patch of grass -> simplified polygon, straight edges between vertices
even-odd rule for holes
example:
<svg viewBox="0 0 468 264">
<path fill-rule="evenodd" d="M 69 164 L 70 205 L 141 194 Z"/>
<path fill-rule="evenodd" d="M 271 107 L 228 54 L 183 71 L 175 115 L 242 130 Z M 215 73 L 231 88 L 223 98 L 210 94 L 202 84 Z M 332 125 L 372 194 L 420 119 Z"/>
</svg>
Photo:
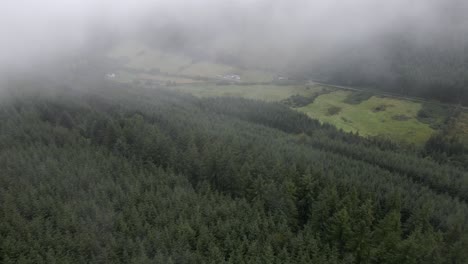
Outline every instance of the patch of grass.
<svg viewBox="0 0 468 264">
<path fill-rule="evenodd" d="M 344 117 L 341 117 L 342 120 L 346 123 L 351 123 L 353 122 Z"/>
<path fill-rule="evenodd" d="M 304 112 L 313 118 L 319 119 L 320 121 L 332 124 L 339 128 L 349 132 L 357 132 L 361 135 L 366 136 L 379 136 L 388 138 L 399 141 L 411 143 L 421 146 L 430 138 L 434 131 L 429 125 L 421 122 L 417 118 L 417 114 L 423 105 L 419 103 L 391 98 L 373 97 L 356 105 L 349 104 L 344 102 L 351 92 L 347 91 L 338 91 L 319 96 L 311 105 L 297 109 Z M 342 108 L 340 112 L 334 115 L 329 115 L 329 109 L 332 107 Z M 407 117 L 405 121 L 400 121 L 394 120 L 393 116 L 403 116 Z M 384 111 L 375 112 L 373 110 L 383 105 L 392 107 L 386 107 Z"/>
<path fill-rule="evenodd" d="M 108 56 L 112 58 L 126 58 L 127 60 L 123 66 L 140 70 L 144 70 L 146 71 L 154 69 L 158 69 L 162 72 L 167 73 L 177 73 L 179 69 L 192 63 L 192 59 L 188 58 L 188 57 L 173 53 L 167 53 L 160 50 L 149 47 L 141 42 L 127 41 L 118 45 L 108 52 Z"/>
<path fill-rule="evenodd" d="M 150 81 L 154 84 L 164 84 L 169 82 L 177 84 L 187 84 L 191 83 L 200 82 L 199 80 L 181 77 L 176 76 L 158 75 L 150 74 L 142 72 L 135 72 L 119 71 L 116 75 L 115 80 L 119 82 L 128 83 L 133 83 L 137 81 L 146 82 Z"/>
<path fill-rule="evenodd" d="M 208 77 L 215 78 L 219 75 L 232 74 L 238 74 L 238 73 L 234 67 L 229 66 L 221 64 L 214 63 L 208 62 L 198 62 L 187 67 L 182 71 L 180 73 L 185 75 L 198 76 L 203 76 Z"/>
<path fill-rule="evenodd" d="M 400 121 L 407 121 L 411 119 L 412 118 L 405 115 L 396 115 L 392 117 L 393 120 Z"/>
<path fill-rule="evenodd" d="M 269 101 L 280 101 L 290 97 L 292 95 L 309 96 L 322 90 L 322 88 L 318 86 L 314 86 L 308 90 L 306 86 L 260 85 L 218 85 L 211 83 L 202 83 L 198 84 L 194 84 L 171 87 L 173 89 L 184 92 L 187 92 L 200 97 L 211 97 L 228 96 L 239 97 Z"/>
<path fill-rule="evenodd" d="M 240 71 L 240 75 L 242 79 L 242 82 L 272 82 L 274 78 L 274 75 L 268 72 L 257 70 L 247 70 L 243 69 L 241 70 Z"/>
<path fill-rule="evenodd" d="M 248 69 L 244 69 L 224 64 L 207 61 L 200 61 L 196 62 L 191 58 L 187 56 L 175 53 L 162 51 L 156 48 L 147 46 L 143 43 L 134 41 L 128 41 L 118 45 L 108 52 L 107 56 L 122 65 L 120 66 L 130 72 L 138 71 L 156 75 L 180 75 L 189 78 L 199 79 L 202 78 L 216 79 L 227 74 L 236 74 L 241 76 L 241 81 L 254 83 L 271 82 L 274 78 L 273 74 L 265 71 Z"/>
<path fill-rule="evenodd" d="M 188 66 L 184 71 L 180 72 L 185 75 L 196 76 L 203 76 L 211 78 L 219 78 L 222 76 L 229 74 L 235 74 L 241 76 L 241 82 L 253 83 L 270 82 L 273 80 L 273 74 L 258 70 L 253 70 L 243 69 L 223 64 L 216 63 L 205 61 Z"/>
<path fill-rule="evenodd" d="M 362 102 L 366 101 L 372 97 L 372 94 L 368 92 L 362 91 L 360 92 L 351 92 L 344 100 L 344 102 L 349 104 L 356 105 L 361 103 Z"/>
</svg>

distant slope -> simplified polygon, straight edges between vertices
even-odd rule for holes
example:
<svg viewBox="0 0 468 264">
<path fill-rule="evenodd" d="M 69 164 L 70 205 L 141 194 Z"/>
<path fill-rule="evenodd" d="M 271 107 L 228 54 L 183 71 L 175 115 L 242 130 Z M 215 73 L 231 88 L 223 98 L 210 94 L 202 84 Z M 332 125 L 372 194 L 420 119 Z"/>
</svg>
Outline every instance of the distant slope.
<svg viewBox="0 0 468 264">
<path fill-rule="evenodd" d="M 162 86 L 204 97 L 219 96 L 230 96 L 272 101 L 290 101 L 290 106 L 313 117 L 349 132 L 356 132 L 363 136 L 376 136 L 383 137 L 393 140 L 423 146 L 430 137 L 442 131 L 445 122 L 450 114 L 448 110 L 438 111 L 425 111 L 429 104 L 435 104 L 422 99 L 372 91 L 343 86 L 337 86 L 314 82 L 302 85 L 288 85 L 288 81 L 281 81 L 275 80 L 272 74 L 257 70 L 247 69 L 240 69 L 232 66 L 206 61 L 196 61 L 184 55 L 168 52 L 134 41 L 117 44 L 107 55 L 115 64 L 116 76 L 114 80 L 125 83 L 137 84 L 148 87 Z M 461 124 L 453 126 L 453 134 L 463 139 L 464 135 L 463 128 L 468 122 L 462 117 L 454 121 Z M 359 97 L 361 93 L 367 93 L 366 98 L 357 98 L 358 103 L 346 102 L 348 98 Z M 342 90 L 320 96 L 320 90 L 327 89 Z M 239 76 L 241 80 L 231 80 L 229 76 L 234 74 Z M 292 101 L 299 100 L 299 105 Z M 420 119 L 420 114 L 425 117 Z M 453 107 L 445 105 L 443 107 Z"/>
<path fill-rule="evenodd" d="M 140 79 L 159 80 L 160 77 L 178 83 L 187 83 L 182 79 L 191 79 L 193 83 L 202 80 L 222 81 L 226 75 L 236 75 L 240 76 L 240 82 L 271 82 L 274 78 L 272 74 L 265 71 L 250 69 L 244 69 L 207 60 L 195 60 L 182 54 L 178 54 L 171 52 L 166 52 L 155 47 L 151 47 L 139 41 L 128 41 L 115 45 L 106 55 L 120 65 L 117 69 L 121 76 L 126 76 L 118 80 L 127 81 L 131 81 Z M 227 81 L 232 81 L 228 77 Z"/>
</svg>

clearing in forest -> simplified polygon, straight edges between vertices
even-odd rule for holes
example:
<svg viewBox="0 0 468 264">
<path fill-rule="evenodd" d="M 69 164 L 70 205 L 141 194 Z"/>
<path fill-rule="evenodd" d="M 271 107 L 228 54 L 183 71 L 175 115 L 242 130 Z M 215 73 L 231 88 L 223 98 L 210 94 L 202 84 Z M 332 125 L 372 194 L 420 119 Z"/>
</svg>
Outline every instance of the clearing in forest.
<svg viewBox="0 0 468 264">
<path fill-rule="evenodd" d="M 322 90 L 322 88 L 317 86 L 289 85 L 219 85 L 213 84 L 201 83 L 199 84 L 194 84 L 172 87 L 172 89 L 178 90 L 183 92 L 187 92 L 199 97 L 217 97 L 224 96 L 241 97 L 251 99 L 270 101 L 280 101 L 288 98 L 293 95 L 297 95 L 308 96 L 314 93 Z"/>
<path fill-rule="evenodd" d="M 348 91 L 336 91 L 331 93 L 322 95 L 316 98 L 314 102 L 304 107 L 297 109 L 323 122 L 332 124 L 339 128 L 349 132 L 357 132 L 361 135 L 366 136 L 381 136 L 419 145 L 424 144 L 434 132 L 430 125 L 420 122 L 417 118 L 418 113 L 423 105 L 419 103 L 403 100 L 373 96 L 357 104 L 353 104 L 346 102 L 352 92 Z"/>
</svg>

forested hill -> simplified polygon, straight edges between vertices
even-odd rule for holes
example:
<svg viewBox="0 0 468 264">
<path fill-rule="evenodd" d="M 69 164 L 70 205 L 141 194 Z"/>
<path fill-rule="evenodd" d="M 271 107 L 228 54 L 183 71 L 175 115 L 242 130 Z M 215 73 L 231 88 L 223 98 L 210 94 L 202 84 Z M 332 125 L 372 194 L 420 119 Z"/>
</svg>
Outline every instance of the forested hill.
<svg viewBox="0 0 468 264">
<path fill-rule="evenodd" d="M 437 162 L 415 151 L 382 141 L 364 139 L 352 134 L 346 134 L 281 105 L 237 98 L 220 98 L 202 99 L 165 90 L 128 87 L 103 82 L 95 88 L 81 89 L 62 88 L 25 91 L 18 89 L 3 92 L 0 104 L 0 263 L 468 263 L 468 174 L 462 166 Z"/>
<path fill-rule="evenodd" d="M 346 55 L 337 56 L 322 64 L 315 66 L 311 72 L 305 72 L 301 78 L 320 78 L 329 82 L 338 84 L 371 89 L 394 93 L 401 95 L 423 97 L 427 99 L 468 106 L 468 55 L 467 51 L 468 41 L 465 37 L 467 33 L 466 28 L 460 27 L 460 22 L 457 22 L 438 32 L 432 32 L 433 35 L 437 35 L 444 31 L 443 36 L 433 36 L 429 34 L 423 44 L 415 40 L 415 36 L 406 32 L 388 35 L 380 44 L 371 47 L 364 43 L 358 47 L 350 48 L 344 52 Z M 449 19 L 450 15 L 444 15 Z"/>
</svg>

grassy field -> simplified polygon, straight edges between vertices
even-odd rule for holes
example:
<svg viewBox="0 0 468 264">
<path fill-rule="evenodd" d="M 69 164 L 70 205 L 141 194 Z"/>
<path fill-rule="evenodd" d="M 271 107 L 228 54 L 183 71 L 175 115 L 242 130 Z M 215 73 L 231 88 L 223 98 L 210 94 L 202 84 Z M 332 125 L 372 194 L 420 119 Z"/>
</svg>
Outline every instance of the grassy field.
<svg viewBox="0 0 468 264">
<path fill-rule="evenodd" d="M 155 48 L 151 48 L 139 42 L 125 42 L 116 46 L 108 52 L 107 56 L 112 59 L 119 61 L 123 67 L 133 70 L 131 72 L 124 69 L 119 70 L 119 74 L 126 75 L 136 75 L 136 72 L 141 72 L 150 73 L 156 76 L 164 74 L 166 79 L 180 83 L 187 83 L 186 81 L 182 82 L 174 79 L 180 78 L 175 76 L 166 76 L 169 75 L 182 75 L 189 79 L 193 77 L 195 82 L 199 76 L 214 79 L 220 79 L 220 77 L 229 74 L 236 74 L 240 76 L 242 82 L 270 82 L 275 78 L 273 74 L 264 71 L 258 70 L 243 69 L 223 64 L 207 61 L 201 61 L 195 62 L 190 58 L 180 54 L 165 52 Z M 131 79 L 139 78 L 139 76 L 133 76 Z"/>
<path fill-rule="evenodd" d="M 163 84 L 169 82 L 174 83 L 180 85 L 192 83 L 201 82 L 198 80 L 193 80 L 195 79 L 181 77 L 161 75 L 157 75 L 145 73 L 140 73 L 132 72 L 132 73 L 125 71 L 118 71 L 116 76 L 115 81 L 126 83 L 133 83 L 137 81 L 143 82 L 150 81 L 157 83 L 161 83 Z"/>
<path fill-rule="evenodd" d="M 261 100 L 270 101 L 280 101 L 296 94 L 306 96 L 321 90 L 322 88 L 318 86 L 295 86 L 259 85 L 221 85 L 201 83 L 199 84 L 193 84 L 173 87 L 169 88 L 184 92 L 187 92 L 199 97 L 209 97 L 230 96 Z"/>
<path fill-rule="evenodd" d="M 199 76 L 215 78 L 218 75 L 224 75 L 230 73 L 236 74 L 236 69 L 233 67 L 221 64 L 214 63 L 210 62 L 198 62 L 186 67 L 183 71 L 180 72 L 181 74 L 193 76 Z"/>
<path fill-rule="evenodd" d="M 192 64 L 188 66 L 182 71 L 178 72 L 181 74 L 191 76 L 201 76 L 215 79 L 225 75 L 231 74 L 235 74 L 241 76 L 241 82 L 271 82 L 274 78 L 273 74 L 257 70 L 247 70 L 222 64 L 204 61 Z"/>
<path fill-rule="evenodd" d="M 125 66 L 136 70 L 145 71 L 156 69 L 166 73 L 176 73 L 186 66 L 192 64 L 192 60 L 190 58 L 172 53 L 165 53 L 157 49 L 150 48 L 143 44 L 138 42 L 124 42 L 110 50 L 107 55 L 111 58 L 121 60 Z"/>
<path fill-rule="evenodd" d="M 417 115 L 422 106 L 418 103 L 396 99 L 375 97 L 375 95 L 369 99 L 358 104 L 349 104 L 344 102 L 351 92 L 345 91 L 338 91 L 320 96 L 311 105 L 297 109 L 312 117 L 318 119 L 322 122 L 330 123 L 337 127 L 349 132 L 357 132 L 361 135 L 366 136 L 376 136 L 378 135 L 406 142 L 414 143 L 418 145 L 424 144 L 434 131 L 429 125 L 418 121 Z"/>
</svg>

